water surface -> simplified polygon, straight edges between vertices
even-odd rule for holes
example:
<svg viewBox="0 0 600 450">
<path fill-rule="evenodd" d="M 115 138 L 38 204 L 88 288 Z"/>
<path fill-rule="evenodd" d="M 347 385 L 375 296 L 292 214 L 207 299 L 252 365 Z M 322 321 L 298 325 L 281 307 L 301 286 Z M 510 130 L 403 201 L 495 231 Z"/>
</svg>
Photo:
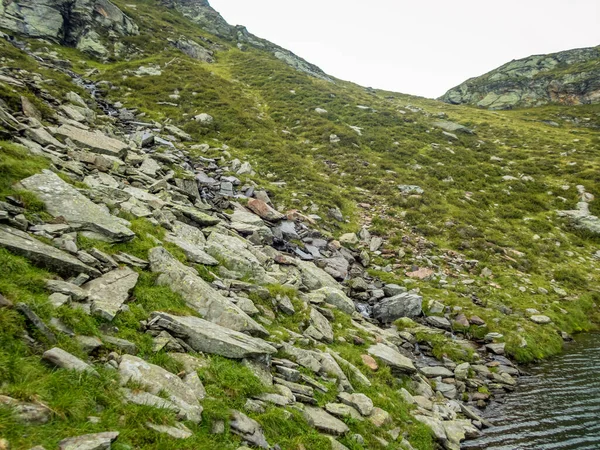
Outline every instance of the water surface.
<svg viewBox="0 0 600 450">
<path fill-rule="evenodd" d="M 484 432 L 482 438 L 464 443 L 463 449 L 512 450 L 534 449 L 539 450 L 600 450 L 600 333 L 578 336 L 574 342 L 567 345 L 564 354 L 527 368 L 531 376 L 521 377 L 516 391 L 505 398 L 505 403 L 492 405 L 484 415 L 494 426 Z"/>
</svg>

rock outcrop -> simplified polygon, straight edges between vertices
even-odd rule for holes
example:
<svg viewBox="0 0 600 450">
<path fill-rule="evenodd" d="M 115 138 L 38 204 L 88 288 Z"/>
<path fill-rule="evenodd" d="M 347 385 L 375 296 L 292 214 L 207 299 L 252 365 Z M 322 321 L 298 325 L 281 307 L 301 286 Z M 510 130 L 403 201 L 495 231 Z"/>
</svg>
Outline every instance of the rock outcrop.
<svg viewBox="0 0 600 450">
<path fill-rule="evenodd" d="M 51 39 L 61 44 L 74 47 L 97 56 L 106 56 L 111 52 L 104 44 L 100 35 L 111 32 L 121 35 L 136 35 L 139 31 L 137 25 L 116 6 L 107 0 L 16 0 L 9 2 L 0 2 L 0 27 L 31 37 Z"/>
<path fill-rule="evenodd" d="M 268 51 L 274 56 L 287 64 L 297 70 L 327 81 L 333 80 L 318 67 L 310 63 L 291 52 L 266 40 L 260 38 L 250 33 L 245 27 L 240 25 L 234 26 L 230 25 L 226 21 L 217 11 L 212 8 L 207 0 L 160 0 L 164 5 L 168 7 L 176 10 L 197 24 L 206 31 L 219 37 L 234 41 L 238 43 L 238 47 L 243 48 L 244 44 Z"/>
<path fill-rule="evenodd" d="M 444 101 L 453 104 L 469 104 L 491 109 L 505 109 L 536 106 L 551 103 L 570 105 L 600 103 L 600 47 L 570 50 L 548 55 L 537 55 L 518 60 L 514 60 L 484 75 L 470 79 L 450 90 L 440 98 Z"/>
</svg>

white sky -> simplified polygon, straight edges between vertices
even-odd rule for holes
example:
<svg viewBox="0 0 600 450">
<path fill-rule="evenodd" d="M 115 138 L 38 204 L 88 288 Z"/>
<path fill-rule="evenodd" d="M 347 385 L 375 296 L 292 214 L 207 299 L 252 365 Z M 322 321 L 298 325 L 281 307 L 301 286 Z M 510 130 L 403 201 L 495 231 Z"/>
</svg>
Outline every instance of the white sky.
<svg viewBox="0 0 600 450">
<path fill-rule="evenodd" d="M 368 2 L 353 0 L 210 0 L 211 5 L 232 25 L 245 25 L 252 33 L 290 50 L 334 76 L 367 86 L 429 97 L 437 97 L 468 78 L 485 73 L 511 60 L 532 55 L 600 45 L 600 0 L 372 0 Z"/>
</svg>

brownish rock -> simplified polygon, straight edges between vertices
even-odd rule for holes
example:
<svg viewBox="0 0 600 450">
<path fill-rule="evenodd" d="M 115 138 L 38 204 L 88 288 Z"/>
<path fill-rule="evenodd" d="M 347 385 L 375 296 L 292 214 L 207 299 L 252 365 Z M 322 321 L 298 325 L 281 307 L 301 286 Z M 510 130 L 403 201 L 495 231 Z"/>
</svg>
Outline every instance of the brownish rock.
<svg viewBox="0 0 600 450">
<path fill-rule="evenodd" d="M 263 219 L 273 222 L 282 220 L 286 217 L 263 201 L 255 198 L 248 199 L 248 208 L 253 212 Z"/>
<path fill-rule="evenodd" d="M 372 370 L 375 371 L 379 370 L 378 369 L 378 365 L 375 359 L 369 355 L 365 354 L 364 353 L 361 357 L 364 364 Z"/>
</svg>

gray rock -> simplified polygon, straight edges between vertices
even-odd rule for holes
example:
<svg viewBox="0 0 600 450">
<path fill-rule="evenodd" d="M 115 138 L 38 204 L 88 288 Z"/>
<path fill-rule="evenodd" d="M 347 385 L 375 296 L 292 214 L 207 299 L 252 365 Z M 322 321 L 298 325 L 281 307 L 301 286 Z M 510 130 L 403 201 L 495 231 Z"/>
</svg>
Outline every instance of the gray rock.
<svg viewBox="0 0 600 450">
<path fill-rule="evenodd" d="M 16 306 L 16 310 L 25 317 L 26 321 L 40 333 L 49 343 L 54 344 L 57 342 L 56 336 L 54 334 L 31 308 L 27 305 L 23 303 L 18 303 Z"/>
<path fill-rule="evenodd" d="M 49 421 L 52 415 L 52 411 L 47 407 L 42 404 L 36 403 L 31 403 L 20 401 L 4 395 L 0 395 L 0 405 L 9 407 L 12 411 L 15 419 L 20 422 L 29 425 L 45 424 Z"/>
<path fill-rule="evenodd" d="M 447 318 L 443 317 L 434 316 L 430 316 L 426 318 L 426 322 L 433 327 L 447 330 L 451 330 L 452 328 L 452 324 Z"/>
<path fill-rule="evenodd" d="M 229 424 L 232 432 L 240 436 L 245 441 L 256 447 L 269 450 L 270 446 L 267 442 L 260 424 L 239 411 L 233 410 L 231 413 L 231 419 Z"/>
<path fill-rule="evenodd" d="M 64 124 L 57 130 L 57 134 L 62 137 L 69 139 L 80 146 L 93 152 L 119 158 L 125 157 L 128 147 L 126 144 L 116 139 L 108 137 L 99 131 L 90 132 L 77 127 Z"/>
<path fill-rule="evenodd" d="M 373 307 L 373 317 L 383 323 L 389 323 L 403 317 L 415 318 L 422 314 L 422 306 L 423 298 L 417 294 L 409 293 L 402 293 L 392 297 L 386 298 L 382 300 Z"/>
<path fill-rule="evenodd" d="M 140 358 L 129 355 L 123 355 L 119 367 L 120 381 L 122 385 L 126 385 L 129 381 L 140 383 L 152 394 L 157 395 L 163 392 L 167 392 L 169 400 L 180 408 L 180 412 L 186 416 L 186 419 L 197 423 L 201 421 L 202 408 L 193 389 L 186 384 L 177 376 L 158 366 L 149 363 Z"/>
<path fill-rule="evenodd" d="M 355 310 L 355 306 L 353 301 L 340 289 L 334 287 L 326 286 L 316 291 L 316 292 L 324 295 L 326 303 L 336 306 L 340 310 L 348 314 L 352 314 Z"/>
<path fill-rule="evenodd" d="M 391 367 L 392 371 L 411 374 L 416 372 L 416 369 L 410 359 L 404 356 L 396 350 L 384 344 L 379 343 L 372 346 L 367 350 L 369 354 L 380 359 L 382 362 Z"/>
<path fill-rule="evenodd" d="M 46 244 L 17 229 L 4 225 L 0 225 L 0 247 L 3 247 L 20 256 L 27 258 L 34 264 L 55 272 L 66 277 L 78 275 L 80 273 L 84 273 L 94 276 L 99 276 L 100 272 L 96 269 L 85 264 L 76 258 L 67 253 Z"/>
<path fill-rule="evenodd" d="M 343 392 L 337 395 L 341 402 L 354 408 L 359 411 L 362 416 L 370 416 L 373 411 L 374 406 L 372 400 L 366 395 L 361 393 L 357 393 L 353 394 Z"/>
<path fill-rule="evenodd" d="M 176 412 L 180 412 L 180 407 L 171 401 L 145 391 L 122 388 L 121 391 L 125 400 L 130 403 L 142 406 L 148 406 L 160 409 L 165 409 Z"/>
<path fill-rule="evenodd" d="M 325 287 L 329 287 L 339 289 L 339 285 L 334 278 L 311 262 L 301 261 L 297 261 L 297 268 L 301 271 L 302 279 L 302 283 L 311 291 Z"/>
<path fill-rule="evenodd" d="M 218 261 L 207 253 L 200 247 L 191 243 L 187 240 L 183 238 L 170 233 L 166 233 L 164 240 L 173 244 L 180 248 L 184 253 L 189 261 L 194 263 L 212 266 L 219 265 Z"/>
<path fill-rule="evenodd" d="M 61 440 L 58 444 L 59 450 L 111 450 L 111 444 L 119 437 L 119 432 L 101 432 L 103 433 L 90 434 L 73 437 Z"/>
<path fill-rule="evenodd" d="M 222 296 L 197 274 L 196 270 L 183 264 L 176 259 L 165 249 L 161 247 L 150 249 L 149 256 L 151 271 L 161 274 L 157 280 L 157 284 L 167 285 L 175 292 L 181 295 L 189 306 L 198 312 L 206 319 L 219 325 L 238 331 L 243 331 L 267 336 L 268 332 L 227 298 Z"/>
<path fill-rule="evenodd" d="M 196 351 L 219 355 L 235 359 L 258 357 L 275 353 L 276 349 L 261 339 L 251 337 L 247 335 L 196 317 L 188 316 L 181 317 L 161 312 L 153 312 L 148 326 L 158 329 L 164 329 L 172 335 L 183 340 Z"/>
<path fill-rule="evenodd" d="M 56 347 L 43 353 L 42 359 L 55 366 L 61 368 L 68 370 L 74 370 L 78 372 L 86 372 L 97 376 L 98 374 L 95 369 L 83 361 L 71 354 L 59 348 Z"/>
<path fill-rule="evenodd" d="M 407 290 L 405 287 L 397 285 L 398 284 L 386 284 L 383 289 L 384 292 L 386 297 L 393 297 L 407 292 Z"/>
<path fill-rule="evenodd" d="M 172 438 L 177 439 L 187 439 L 193 435 L 192 431 L 183 424 L 179 423 L 174 426 L 159 425 L 147 422 L 145 426 L 159 433 L 166 434 Z"/>
<path fill-rule="evenodd" d="M 348 432 L 349 428 L 346 424 L 320 408 L 308 406 L 305 406 L 303 414 L 304 417 L 311 426 L 322 432 L 333 435 L 342 435 Z"/>
<path fill-rule="evenodd" d="M 20 184 L 26 189 L 36 194 L 44 203 L 48 213 L 56 217 L 62 216 L 75 228 L 103 236 L 105 240 L 114 241 L 127 241 L 134 237 L 135 233 L 128 228 L 119 220 L 81 194 L 72 186 L 68 184 L 52 172 L 45 170 L 42 174 L 38 174 L 22 180 Z"/>
<path fill-rule="evenodd" d="M 537 324 L 548 324 L 552 323 L 552 319 L 550 317 L 543 315 L 532 315 L 530 318 L 531 321 Z"/>
<path fill-rule="evenodd" d="M 310 317 L 310 326 L 305 330 L 304 335 L 311 337 L 316 340 L 325 342 L 329 343 L 333 342 L 334 334 L 331 325 L 327 319 L 318 311 L 314 308 L 311 308 Z"/>
<path fill-rule="evenodd" d="M 431 378 L 441 377 L 444 378 L 454 377 L 454 373 L 448 369 L 442 366 L 426 366 L 428 367 L 423 367 L 419 369 L 421 373 L 423 373 L 426 377 Z"/>
<path fill-rule="evenodd" d="M 137 354 L 137 346 L 133 343 L 127 340 L 111 336 L 105 335 L 101 337 L 105 343 L 122 351 L 123 352 L 133 355 Z"/>
<path fill-rule="evenodd" d="M 327 403 L 325 406 L 325 410 L 330 414 L 337 417 L 344 418 L 348 417 L 359 421 L 363 419 L 360 413 L 353 407 L 349 405 L 342 403 Z"/>
<path fill-rule="evenodd" d="M 123 267 L 112 271 L 100 277 L 85 284 L 81 287 L 89 294 L 89 299 L 92 303 L 91 312 L 110 321 L 112 321 L 123 305 L 128 299 L 131 292 L 135 287 L 139 277 L 138 273 L 127 267 Z"/>
</svg>

